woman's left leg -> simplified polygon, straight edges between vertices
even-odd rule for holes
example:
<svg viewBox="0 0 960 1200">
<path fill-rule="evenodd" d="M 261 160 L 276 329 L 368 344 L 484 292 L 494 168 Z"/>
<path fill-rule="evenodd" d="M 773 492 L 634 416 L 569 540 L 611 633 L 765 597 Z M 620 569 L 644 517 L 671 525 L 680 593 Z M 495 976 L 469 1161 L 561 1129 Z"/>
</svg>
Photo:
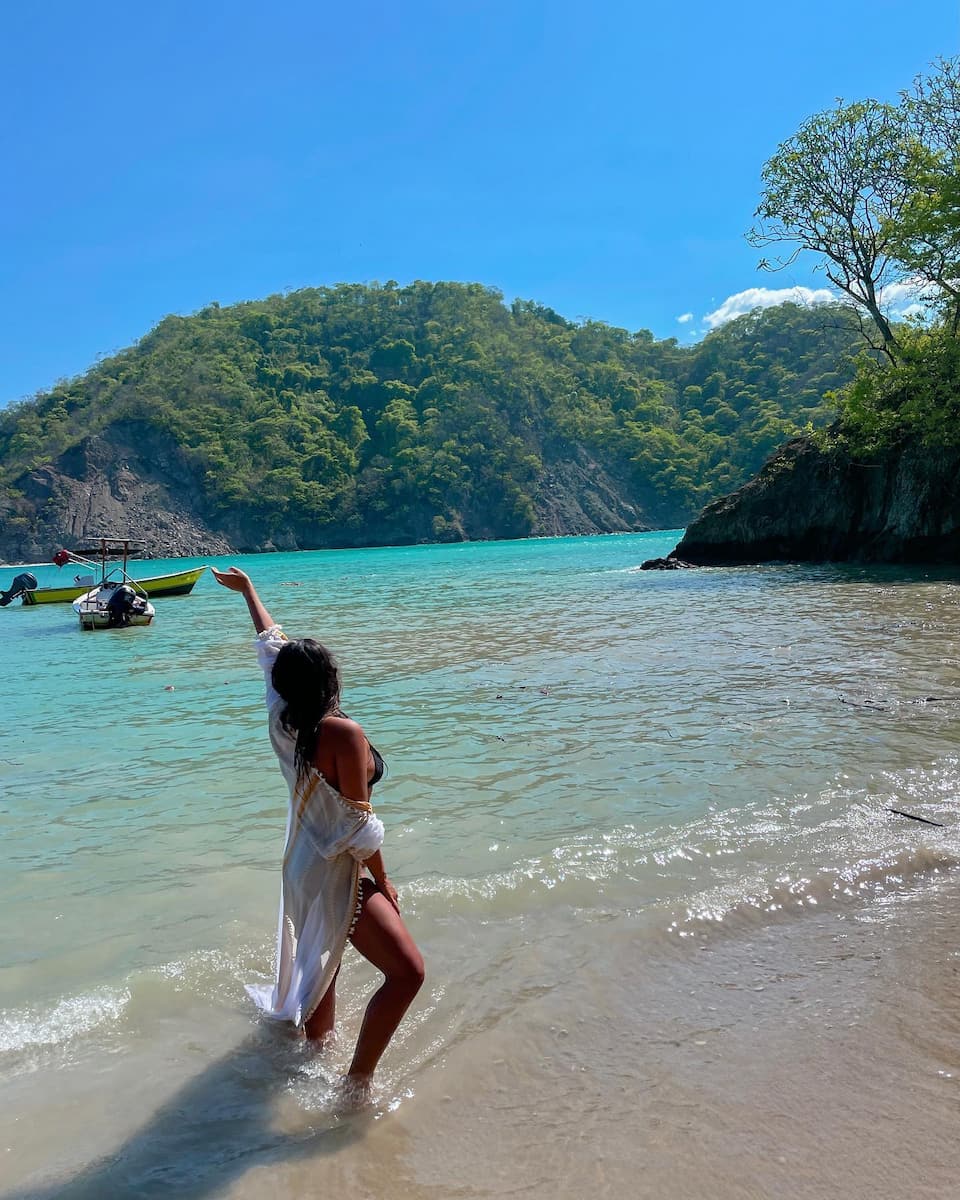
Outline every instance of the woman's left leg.
<svg viewBox="0 0 960 1200">
<path fill-rule="evenodd" d="M 357 950 L 385 975 L 384 981 L 367 1006 L 348 1078 L 362 1082 L 369 1079 L 389 1041 L 424 980 L 424 962 L 401 918 L 388 899 L 375 886 L 371 880 L 362 880 L 362 909 L 351 939 Z"/>
</svg>

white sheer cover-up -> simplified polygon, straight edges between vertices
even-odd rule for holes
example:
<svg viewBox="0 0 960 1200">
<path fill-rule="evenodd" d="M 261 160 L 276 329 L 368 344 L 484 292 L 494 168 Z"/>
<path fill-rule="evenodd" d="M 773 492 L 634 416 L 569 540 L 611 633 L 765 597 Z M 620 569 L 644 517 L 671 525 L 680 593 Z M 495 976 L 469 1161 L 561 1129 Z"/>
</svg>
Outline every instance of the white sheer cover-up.
<svg viewBox="0 0 960 1200">
<path fill-rule="evenodd" d="M 295 739 L 282 725 L 283 700 L 272 687 L 271 674 L 274 661 L 286 639 L 278 625 L 259 634 L 256 643 L 258 658 L 265 675 L 270 739 L 290 791 L 282 873 L 275 985 L 247 985 L 246 990 L 265 1016 L 302 1025 L 315 1010 L 336 973 L 353 923 L 359 899 L 360 864 L 382 846 L 384 825 L 373 813 L 344 798 L 315 768 L 299 786 L 295 761 Z"/>
</svg>

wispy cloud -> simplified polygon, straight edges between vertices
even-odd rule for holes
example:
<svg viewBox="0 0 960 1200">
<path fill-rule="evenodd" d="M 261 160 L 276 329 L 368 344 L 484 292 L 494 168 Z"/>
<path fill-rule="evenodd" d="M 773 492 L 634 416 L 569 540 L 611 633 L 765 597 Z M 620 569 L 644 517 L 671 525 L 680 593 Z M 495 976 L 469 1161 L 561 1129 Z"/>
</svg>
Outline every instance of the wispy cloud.
<svg viewBox="0 0 960 1200">
<path fill-rule="evenodd" d="M 879 293 L 879 298 L 881 305 L 892 309 L 916 302 L 918 300 L 922 285 L 920 281 L 909 280 L 887 284 Z"/>
<path fill-rule="evenodd" d="M 681 324 L 685 324 L 691 322 L 693 319 L 694 315 L 692 312 L 688 312 L 681 315 L 676 318 L 677 322 Z"/>
<path fill-rule="evenodd" d="M 837 301 L 838 296 L 827 288 L 815 289 L 798 286 L 793 288 L 773 289 L 760 287 L 747 289 L 729 297 L 717 308 L 703 317 L 703 324 L 709 330 L 715 329 L 735 318 L 746 314 L 757 308 L 773 307 L 788 302 L 805 305 L 812 305 Z"/>
<path fill-rule="evenodd" d="M 772 307 L 788 302 L 804 305 L 814 305 L 833 302 L 850 303 L 847 298 L 826 288 L 813 289 L 801 286 L 780 289 L 750 288 L 730 296 L 718 307 L 704 316 L 701 323 L 706 331 L 712 330 L 755 309 Z M 882 310 L 897 319 L 927 312 L 933 297 L 931 287 L 918 280 L 906 280 L 888 284 L 880 290 L 878 297 Z M 685 314 L 677 320 L 685 322 L 691 319 L 691 314 Z"/>
</svg>

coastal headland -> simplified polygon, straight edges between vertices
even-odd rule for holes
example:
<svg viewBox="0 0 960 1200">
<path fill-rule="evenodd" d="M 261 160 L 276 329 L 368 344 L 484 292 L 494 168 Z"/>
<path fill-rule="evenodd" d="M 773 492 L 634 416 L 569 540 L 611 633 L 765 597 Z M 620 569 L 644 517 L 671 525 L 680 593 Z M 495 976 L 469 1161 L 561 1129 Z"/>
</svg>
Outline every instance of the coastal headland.
<svg viewBox="0 0 960 1200">
<path fill-rule="evenodd" d="M 794 439 L 777 452 L 754 479 L 730 495 L 711 503 L 690 525 L 669 558 L 691 565 L 730 565 L 771 561 L 835 561 L 952 564 L 960 561 L 960 447 L 942 447 L 935 451 L 918 441 L 889 448 L 866 457 L 839 446 L 820 447 L 811 439 Z"/>
<path fill-rule="evenodd" d="M 683 527 L 707 503 L 747 481 L 789 434 L 827 427 L 836 412 L 826 393 L 850 381 L 861 334 L 850 310 L 830 304 L 813 309 L 790 303 L 735 319 L 691 347 L 595 322 L 574 322 L 533 301 L 506 303 L 499 292 L 477 284 L 420 282 L 410 285 L 348 285 L 311 289 L 223 308 L 214 304 L 189 317 L 168 317 L 137 343 L 72 380 L 0 413 L 0 560 L 27 563 L 104 530 L 138 536 L 153 557 L 624 532 Z"/>
</svg>

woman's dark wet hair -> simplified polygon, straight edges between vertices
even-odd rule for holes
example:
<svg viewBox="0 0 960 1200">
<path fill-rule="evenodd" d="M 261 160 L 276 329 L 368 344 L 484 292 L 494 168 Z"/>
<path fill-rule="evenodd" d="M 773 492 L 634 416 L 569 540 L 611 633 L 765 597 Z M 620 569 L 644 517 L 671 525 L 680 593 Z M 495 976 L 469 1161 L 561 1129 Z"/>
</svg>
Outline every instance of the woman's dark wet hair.
<svg viewBox="0 0 960 1200">
<path fill-rule="evenodd" d="M 303 777 L 313 762 L 322 722 L 325 717 L 340 712 L 340 677 L 337 664 L 332 654 L 324 645 L 310 638 L 287 641 L 279 651 L 273 665 L 271 678 L 273 686 L 285 703 L 281 716 L 282 725 L 296 737 L 295 761 L 298 777 Z"/>
</svg>

